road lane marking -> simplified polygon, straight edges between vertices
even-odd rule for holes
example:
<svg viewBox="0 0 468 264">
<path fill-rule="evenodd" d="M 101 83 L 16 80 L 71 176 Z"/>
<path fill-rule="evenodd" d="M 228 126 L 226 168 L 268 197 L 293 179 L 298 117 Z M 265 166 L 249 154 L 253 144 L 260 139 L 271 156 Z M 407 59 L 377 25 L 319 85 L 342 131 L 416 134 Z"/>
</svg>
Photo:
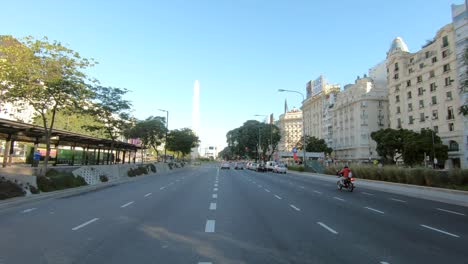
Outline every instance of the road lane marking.
<svg viewBox="0 0 468 264">
<path fill-rule="evenodd" d="M 258 185 L 259 189 L 260 188 L 264 187 L 262 185 Z"/>
<path fill-rule="evenodd" d="M 341 201 L 346 201 L 344 199 L 337 197 L 333 197 L 333 198 Z"/>
<path fill-rule="evenodd" d="M 212 262 L 198 262 L 198 264 L 212 264 Z"/>
<path fill-rule="evenodd" d="M 38 208 L 28 208 L 30 209 L 26 209 L 21 212 L 23 213 L 27 213 L 35 210 Z"/>
<path fill-rule="evenodd" d="M 132 202 L 129 202 L 121 206 L 121 208 L 124 208 L 134 203 L 134 201 L 130 201 Z"/>
<path fill-rule="evenodd" d="M 207 220 L 205 228 L 205 232 L 210 233 L 215 232 L 215 220 Z"/>
<path fill-rule="evenodd" d="M 218 195 L 217 194 L 213 194 L 212 197 L 213 199 L 217 199 L 218 197 Z"/>
<path fill-rule="evenodd" d="M 367 207 L 363 207 L 365 208 L 372 211 L 382 214 L 384 214 L 384 212 L 373 208 Z"/>
<path fill-rule="evenodd" d="M 318 193 L 316 194 L 321 194 L 323 193 L 315 190 L 312 192 Z"/>
<path fill-rule="evenodd" d="M 397 202 L 406 203 L 406 201 L 398 199 L 392 198 L 389 199 Z"/>
<path fill-rule="evenodd" d="M 459 236 L 445 231 L 432 227 L 425 225 L 421 224 L 421 226 L 431 230 L 435 231 L 451 236 L 459 238 Z"/>
<path fill-rule="evenodd" d="M 98 220 L 99 220 L 99 218 L 96 218 L 92 219 L 84 223 L 73 228 L 71 229 L 74 231 L 75 231 L 81 228 L 94 222 Z"/>
<path fill-rule="evenodd" d="M 267 189 L 263 189 L 267 192 L 269 192 L 271 191 Z"/>
<path fill-rule="evenodd" d="M 218 191 L 218 188 L 214 188 L 213 190 L 214 192 Z"/>
<path fill-rule="evenodd" d="M 317 224 L 318 224 L 329 231 L 334 234 L 338 234 L 338 232 L 329 227 L 321 222 L 317 222 Z"/>
<path fill-rule="evenodd" d="M 390 263 L 382 261 L 381 260 L 380 264 L 390 264 Z"/>
<path fill-rule="evenodd" d="M 216 210 L 217 206 L 217 204 L 215 203 L 210 203 L 210 205 L 209 209 L 212 210 Z"/>
<path fill-rule="evenodd" d="M 280 196 L 276 195 L 274 195 L 276 198 L 281 200 L 282 198 Z"/>
<path fill-rule="evenodd" d="M 360 192 L 363 194 L 371 196 L 374 196 L 374 194 L 365 192 Z"/>
<path fill-rule="evenodd" d="M 457 212 L 444 209 L 438 208 L 436 208 L 437 210 L 450 213 L 458 215 L 465 216 L 465 214 Z"/>
<path fill-rule="evenodd" d="M 168 185 L 173 185 L 175 183 L 172 182 Z"/>
<path fill-rule="evenodd" d="M 292 204 L 290 204 L 290 208 L 291 207 L 297 211 L 301 211 L 301 209 L 297 207 Z"/>
<path fill-rule="evenodd" d="M 161 187 L 160 190 L 163 190 L 167 187 Z"/>
<path fill-rule="evenodd" d="M 299 186 L 300 188 L 305 189 L 305 186 Z"/>
<path fill-rule="evenodd" d="M 218 183 L 217 185 L 215 182 L 214 187 L 218 187 Z"/>
<path fill-rule="evenodd" d="M 152 195 L 152 193 L 148 193 L 144 195 L 144 197 L 148 197 L 148 196 Z"/>
<path fill-rule="evenodd" d="M 175 181 L 179 182 L 181 180 L 178 179 Z"/>
</svg>

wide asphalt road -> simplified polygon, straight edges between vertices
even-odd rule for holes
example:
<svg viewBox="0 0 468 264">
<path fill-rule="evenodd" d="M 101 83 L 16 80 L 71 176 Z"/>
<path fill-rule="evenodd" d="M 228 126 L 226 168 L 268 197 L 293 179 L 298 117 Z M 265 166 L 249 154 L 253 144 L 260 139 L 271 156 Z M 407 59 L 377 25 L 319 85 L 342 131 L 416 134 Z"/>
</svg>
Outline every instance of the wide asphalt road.
<svg viewBox="0 0 468 264">
<path fill-rule="evenodd" d="M 285 175 L 249 171 L 221 170 L 216 166 L 179 169 L 170 174 L 144 177 L 136 181 L 84 194 L 26 204 L 0 211 L 0 264 L 21 263 L 167 263 L 213 264 L 224 263 L 392 263 L 468 263 L 468 208 L 387 193 L 358 187 L 353 193 L 338 191 L 334 183 L 292 173 Z"/>
</svg>

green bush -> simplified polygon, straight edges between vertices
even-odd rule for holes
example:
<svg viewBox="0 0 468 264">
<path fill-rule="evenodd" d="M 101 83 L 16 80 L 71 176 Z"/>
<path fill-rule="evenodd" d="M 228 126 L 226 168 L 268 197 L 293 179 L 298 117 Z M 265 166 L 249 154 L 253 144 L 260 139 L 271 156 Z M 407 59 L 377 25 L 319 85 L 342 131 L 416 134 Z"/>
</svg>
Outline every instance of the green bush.
<svg viewBox="0 0 468 264">
<path fill-rule="evenodd" d="M 38 188 L 37 188 L 34 186 L 30 185 L 28 186 L 31 193 L 34 194 L 38 194 L 39 192 Z"/>
<path fill-rule="evenodd" d="M 290 165 L 289 167 L 288 165 L 288 170 L 298 171 L 300 172 L 304 172 L 304 168 L 305 167 L 301 166 Z"/>
<path fill-rule="evenodd" d="M 9 181 L 5 181 L 1 180 L 0 183 L 0 200 L 16 197 L 25 195 L 25 193 L 21 187 L 17 184 Z"/>
<path fill-rule="evenodd" d="M 410 169 L 406 175 L 407 177 L 407 183 L 417 185 L 422 185 L 422 186 L 426 185 L 425 178 L 424 179 L 425 170 L 427 169 L 420 168 L 416 168 L 414 169 Z"/>
<path fill-rule="evenodd" d="M 87 185 L 86 181 L 82 177 L 78 176 L 75 177 L 71 172 L 66 172 L 54 170 L 52 169 L 47 172 L 45 177 L 41 176 L 37 178 L 37 182 L 39 190 L 46 192 L 71 188 Z"/>
<path fill-rule="evenodd" d="M 157 171 L 156 166 L 153 164 L 149 164 L 148 166 L 151 171 L 151 172 L 156 173 Z"/>
<path fill-rule="evenodd" d="M 127 173 L 127 174 L 129 177 L 133 177 L 138 176 L 144 174 L 148 174 L 148 167 L 146 166 L 139 166 L 136 168 L 130 168 Z"/>
<path fill-rule="evenodd" d="M 109 179 L 108 178 L 106 175 L 100 175 L 99 177 L 101 182 L 108 182 Z"/>
</svg>

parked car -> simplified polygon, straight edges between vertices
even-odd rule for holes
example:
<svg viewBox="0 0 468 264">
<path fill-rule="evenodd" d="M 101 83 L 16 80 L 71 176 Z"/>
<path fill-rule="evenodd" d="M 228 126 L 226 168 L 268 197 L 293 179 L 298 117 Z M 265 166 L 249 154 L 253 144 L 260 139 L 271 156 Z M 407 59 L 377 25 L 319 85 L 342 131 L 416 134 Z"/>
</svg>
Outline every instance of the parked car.
<svg viewBox="0 0 468 264">
<path fill-rule="evenodd" d="M 265 166 L 267 171 L 273 171 L 274 167 L 278 164 L 274 161 L 268 161 L 266 162 L 266 166 Z"/>
<path fill-rule="evenodd" d="M 223 162 L 221 165 L 221 169 L 230 169 L 230 164 L 227 162 Z"/>
<path fill-rule="evenodd" d="M 265 172 L 266 170 L 265 164 L 263 163 L 257 163 L 256 169 L 254 169 L 258 172 Z"/>
<path fill-rule="evenodd" d="M 243 170 L 245 166 L 243 162 L 236 162 L 234 168 L 236 170 Z"/>
<path fill-rule="evenodd" d="M 287 172 L 287 167 L 283 164 L 278 164 L 274 166 L 273 171 L 275 173 L 282 173 L 286 174 Z"/>
<path fill-rule="evenodd" d="M 251 161 L 249 168 L 247 169 L 252 170 L 256 170 L 257 164 L 258 163 L 252 162 Z"/>
</svg>

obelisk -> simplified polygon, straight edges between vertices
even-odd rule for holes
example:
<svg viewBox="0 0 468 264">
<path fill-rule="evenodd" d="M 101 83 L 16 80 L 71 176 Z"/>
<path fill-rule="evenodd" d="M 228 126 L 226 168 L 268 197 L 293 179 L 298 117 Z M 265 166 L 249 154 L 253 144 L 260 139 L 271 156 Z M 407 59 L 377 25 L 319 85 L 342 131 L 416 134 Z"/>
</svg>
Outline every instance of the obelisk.
<svg viewBox="0 0 468 264">
<path fill-rule="evenodd" d="M 200 136 L 200 130 L 199 132 L 200 126 L 200 107 L 199 103 L 200 97 L 199 99 L 200 91 L 200 85 L 198 80 L 195 80 L 194 86 L 192 108 L 192 129 L 199 138 Z M 192 149 L 191 154 L 192 159 L 198 158 L 199 154 L 198 147 Z"/>
</svg>

